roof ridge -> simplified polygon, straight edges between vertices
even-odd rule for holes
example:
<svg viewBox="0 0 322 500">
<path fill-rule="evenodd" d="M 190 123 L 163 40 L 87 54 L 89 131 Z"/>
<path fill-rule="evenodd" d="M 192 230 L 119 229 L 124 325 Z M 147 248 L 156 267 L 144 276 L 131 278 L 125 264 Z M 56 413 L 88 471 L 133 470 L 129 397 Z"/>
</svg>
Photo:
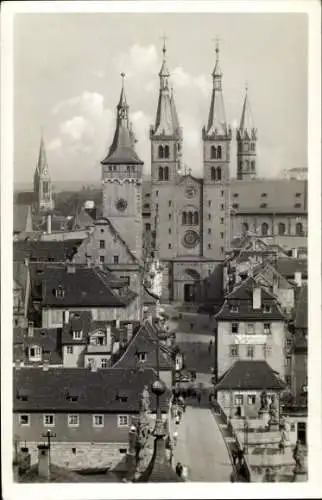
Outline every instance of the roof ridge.
<svg viewBox="0 0 322 500">
<path fill-rule="evenodd" d="M 140 263 L 139 259 L 135 256 L 124 239 L 122 238 L 120 234 L 112 223 L 109 218 L 106 218 L 111 229 L 125 247 L 128 252 L 133 259 L 135 261 L 139 263 Z"/>
</svg>

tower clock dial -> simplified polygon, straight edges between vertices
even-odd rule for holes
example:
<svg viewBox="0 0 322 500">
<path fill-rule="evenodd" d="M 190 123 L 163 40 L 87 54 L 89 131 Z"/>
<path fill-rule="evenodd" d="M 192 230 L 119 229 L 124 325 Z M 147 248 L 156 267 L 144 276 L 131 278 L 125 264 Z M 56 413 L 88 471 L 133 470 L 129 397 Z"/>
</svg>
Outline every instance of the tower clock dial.
<svg viewBox="0 0 322 500">
<path fill-rule="evenodd" d="M 118 198 L 120 199 L 116 200 L 115 205 L 118 211 L 122 212 L 126 209 L 128 204 L 126 200 L 123 198 Z"/>
</svg>

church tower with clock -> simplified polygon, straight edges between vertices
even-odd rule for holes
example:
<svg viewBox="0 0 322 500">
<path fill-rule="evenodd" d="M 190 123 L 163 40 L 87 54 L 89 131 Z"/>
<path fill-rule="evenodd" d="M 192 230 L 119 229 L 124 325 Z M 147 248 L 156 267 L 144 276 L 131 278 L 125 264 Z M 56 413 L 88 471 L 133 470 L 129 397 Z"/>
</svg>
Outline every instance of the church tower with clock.
<svg viewBox="0 0 322 500">
<path fill-rule="evenodd" d="M 135 152 L 134 144 L 136 143 L 129 119 L 129 107 L 126 100 L 124 85 L 124 78 L 125 76 L 122 72 L 122 86 L 120 98 L 117 108 L 116 128 L 113 140 L 107 155 L 101 163 L 102 167 L 103 201 L 103 217 L 108 218 L 121 237 L 137 258 L 141 258 L 142 251 L 142 175 L 143 163 Z"/>
</svg>

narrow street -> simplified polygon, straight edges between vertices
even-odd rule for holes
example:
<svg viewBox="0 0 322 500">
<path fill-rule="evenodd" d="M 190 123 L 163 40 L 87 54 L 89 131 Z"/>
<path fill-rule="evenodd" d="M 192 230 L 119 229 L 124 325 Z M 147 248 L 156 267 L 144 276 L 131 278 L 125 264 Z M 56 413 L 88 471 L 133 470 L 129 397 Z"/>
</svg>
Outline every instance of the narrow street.
<svg viewBox="0 0 322 500">
<path fill-rule="evenodd" d="M 232 468 L 227 448 L 215 419 L 210 409 L 206 408 L 192 407 L 187 406 L 186 410 L 179 426 L 172 422 L 172 431 L 177 430 L 178 434 L 178 438 L 173 457 L 173 462 L 174 468 L 178 461 L 188 468 L 188 481 L 213 482 L 229 482 Z"/>
</svg>

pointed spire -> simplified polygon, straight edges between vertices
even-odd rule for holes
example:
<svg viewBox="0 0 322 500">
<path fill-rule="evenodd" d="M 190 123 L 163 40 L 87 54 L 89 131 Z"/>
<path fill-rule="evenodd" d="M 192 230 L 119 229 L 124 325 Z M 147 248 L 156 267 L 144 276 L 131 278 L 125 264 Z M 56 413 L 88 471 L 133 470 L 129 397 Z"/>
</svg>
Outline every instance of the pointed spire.
<svg viewBox="0 0 322 500">
<path fill-rule="evenodd" d="M 227 136 L 230 134 L 230 130 L 227 125 L 225 111 L 223 96 L 222 91 L 222 72 L 220 67 L 219 56 L 219 43 L 217 38 L 216 41 L 216 61 L 214 69 L 212 74 L 213 80 L 213 87 L 210 107 L 208 119 L 208 123 L 206 129 L 207 135 Z"/>
<path fill-rule="evenodd" d="M 163 50 L 162 48 L 163 56 L 163 62 L 159 73 L 160 81 L 160 88 L 156 119 L 153 135 L 161 135 L 172 136 L 179 133 L 179 122 L 174 101 L 173 91 L 170 95 L 168 78 L 169 80 L 170 73 L 167 67 L 166 60 L 166 47 L 165 43 L 166 37 L 164 37 Z"/>
<path fill-rule="evenodd" d="M 116 127 L 113 141 L 110 147 L 109 152 L 105 159 L 100 163 L 105 164 L 111 164 L 115 163 L 124 164 L 141 164 L 143 163 L 136 154 L 134 147 L 135 139 L 131 124 L 129 122 L 129 107 L 126 99 L 124 83 L 125 73 L 121 73 L 122 83 L 120 98 L 117 107 L 117 112 Z"/>
<path fill-rule="evenodd" d="M 47 158 L 44 140 L 43 137 L 43 126 L 42 129 L 40 144 L 38 160 L 36 169 L 38 173 L 44 175 L 48 175 L 48 167 Z"/>
<path fill-rule="evenodd" d="M 245 135 L 246 133 L 250 139 L 255 133 L 256 135 L 256 130 L 254 126 L 253 121 L 250 104 L 248 96 L 248 86 L 246 82 L 245 89 L 245 95 L 244 100 L 241 117 L 239 129 L 240 135 Z"/>
</svg>

